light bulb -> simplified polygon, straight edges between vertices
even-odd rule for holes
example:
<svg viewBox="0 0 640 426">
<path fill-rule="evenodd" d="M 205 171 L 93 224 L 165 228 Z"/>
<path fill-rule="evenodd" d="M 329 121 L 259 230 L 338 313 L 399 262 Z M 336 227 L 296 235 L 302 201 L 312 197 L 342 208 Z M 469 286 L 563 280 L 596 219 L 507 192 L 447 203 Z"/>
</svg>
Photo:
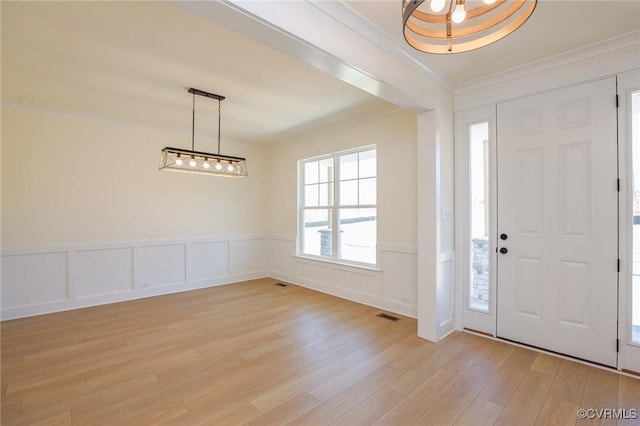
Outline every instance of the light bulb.
<svg viewBox="0 0 640 426">
<path fill-rule="evenodd" d="M 484 3 L 488 5 L 495 3 L 496 0 L 484 0 Z"/>
<path fill-rule="evenodd" d="M 439 12 L 444 8 L 445 4 L 445 0 L 431 0 L 431 2 L 430 6 L 432 11 L 435 12 Z"/>
<path fill-rule="evenodd" d="M 183 163 L 182 158 L 181 160 L 180 156 L 179 154 L 175 162 L 176 165 L 181 166 Z"/>
<path fill-rule="evenodd" d="M 234 170 L 234 167 L 232 163 L 230 162 L 227 168 L 228 171 L 231 172 Z"/>
<path fill-rule="evenodd" d="M 221 165 L 220 161 L 218 161 L 215 166 L 216 171 L 217 170 L 221 170 L 222 169 L 222 165 Z"/>
<path fill-rule="evenodd" d="M 190 167 L 192 167 L 192 168 L 196 166 L 196 160 L 192 157 L 189 163 Z"/>
<path fill-rule="evenodd" d="M 458 4 L 455 9 L 451 16 L 453 22 L 457 24 L 463 22 L 466 16 L 466 12 L 464 8 L 464 4 Z"/>
<path fill-rule="evenodd" d="M 211 166 L 210 165 L 208 161 L 208 159 L 205 158 L 205 161 L 203 163 L 203 168 L 207 169 Z"/>
</svg>

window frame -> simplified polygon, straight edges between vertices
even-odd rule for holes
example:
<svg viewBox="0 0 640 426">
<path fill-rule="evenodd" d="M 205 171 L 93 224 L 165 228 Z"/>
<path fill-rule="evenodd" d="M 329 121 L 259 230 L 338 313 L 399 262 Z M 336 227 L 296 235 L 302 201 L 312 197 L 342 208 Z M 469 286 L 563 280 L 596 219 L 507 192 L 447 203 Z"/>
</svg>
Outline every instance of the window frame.
<svg viewBox="0 0 640 426">
<path fill-rule="evenodd" d="M 378 195 L 378 154 L 376 145 L 372 144 L 352 149 L 335 152 L 318 156 L 298 160 L 298 198 L 296 252 L 296 256 L 325 262 L 358 267 L 364 269 L 379 270 L 378 236 L 377 223 Z M 370 263 L 340 258 L 340 242 L 338 237 L 340 228 L 340 211 L 347 209 L 375 209 L 376 217 L 375 263 Z M 375 204 L 358 204 L 344 204 L 340 204 L 340 161 L 341 157 L 360 153 L 375 150 L 376 166 L 375 175 L 362 178 L 358 175 L 354 180 L 359 183 L 363 179 L 376 178 L 375 191 L 376 195 Z M 305 206 L 306 187 L 305 178 L 305 165 L 312 162 L 325 160 L 332 159 L 333 163 L 333 180 L 328 183 L 333 183 L 333 201 L 332 205 Z M 305 243 L 304 238 L 305 212 L 311 210 L 330 210 L 332 237 L 332 253 L 331 257 L 313 254 L 304 252 Z"/>
</svg>

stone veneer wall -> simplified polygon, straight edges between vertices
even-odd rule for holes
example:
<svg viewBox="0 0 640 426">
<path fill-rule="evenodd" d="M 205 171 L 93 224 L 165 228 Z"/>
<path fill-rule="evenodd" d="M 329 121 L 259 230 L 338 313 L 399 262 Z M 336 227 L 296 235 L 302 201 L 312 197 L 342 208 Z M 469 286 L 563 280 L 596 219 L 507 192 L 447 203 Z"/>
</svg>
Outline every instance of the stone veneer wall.
<svg viewBox="0 0 640 426">
<path fill-rule="evenodd" d="M 488 273 L 489 265 L 489 243 L 487 237 L 472 238 L 472 274 L 473 278 L 470 299 L 471 305 L 477 307 L 487 306 L 489 299 L 489 277 Z"/>
</svg>

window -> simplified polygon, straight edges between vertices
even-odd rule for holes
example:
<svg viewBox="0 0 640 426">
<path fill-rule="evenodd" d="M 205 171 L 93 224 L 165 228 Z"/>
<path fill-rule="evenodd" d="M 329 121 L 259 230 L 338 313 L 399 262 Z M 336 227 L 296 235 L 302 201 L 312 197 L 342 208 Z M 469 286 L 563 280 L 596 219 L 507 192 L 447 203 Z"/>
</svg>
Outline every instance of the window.
<svg viewBox="0 0 640 426">
<path fill-rule="evenodd" d="M 300 197 L 299 220 L 299 254 L 354 264 L 376 265 L 377 219 L 377 160 L 375 147 L 367 147 L 357 150 L 338 153 L 300 161 L 299 166 L 300 175 L 299 182 Z"/>
<path fill-rule="evenodd" d="M 489 122 L 483 122 L 469 125 L 469 161 L 471 221 L 470 225 L 471 247 L 471 279 L 469 285 L 469 308 L 485 312 L 489 310 L 490 287 L 489 282 L 489 208 L 488 192 L 489 188 L 489 176 L 488 171 L 489 149 L 488 143 L 489 135 Z"/>
</svg>

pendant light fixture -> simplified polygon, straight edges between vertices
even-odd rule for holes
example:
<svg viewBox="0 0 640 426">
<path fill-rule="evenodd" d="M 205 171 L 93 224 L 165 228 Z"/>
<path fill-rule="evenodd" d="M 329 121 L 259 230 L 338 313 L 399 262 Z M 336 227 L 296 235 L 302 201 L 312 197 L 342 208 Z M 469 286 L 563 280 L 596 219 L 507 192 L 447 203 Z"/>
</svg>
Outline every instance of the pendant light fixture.
<svg viewBox="0 0 640 426">
<path fill-rule="evenodd" d="M 238 178 L 247 176 L 246 159 L 239 157 L 224 155 L 220 154 L 221 102 L 226 97 L 192 88 L 187 91 L 193 94 L 192 115 L 192 143 L 191 150 L 167 147 L 162 150 L 161 160 L 159 170 L 172 171 L 199 174 L 212 175 Z M 194 137 L 195 135 L 195 95 L 202 96 L 218 100 L 218 146 L 217 153 L 211 153 L 195 151 Z"/>
<path fill-rule="evenodd" d="M 447 54 L 464 52 L 480 48 L 499 40 L 514 32 L 530 17 L 536 6 L 537 0 L 428 0 L 425 6 L 420 7 L 426 0 L 402 0 L 403 33 L 405 39 L 409 45 L 423 52 L 437 54 Z"/>
</svg>

